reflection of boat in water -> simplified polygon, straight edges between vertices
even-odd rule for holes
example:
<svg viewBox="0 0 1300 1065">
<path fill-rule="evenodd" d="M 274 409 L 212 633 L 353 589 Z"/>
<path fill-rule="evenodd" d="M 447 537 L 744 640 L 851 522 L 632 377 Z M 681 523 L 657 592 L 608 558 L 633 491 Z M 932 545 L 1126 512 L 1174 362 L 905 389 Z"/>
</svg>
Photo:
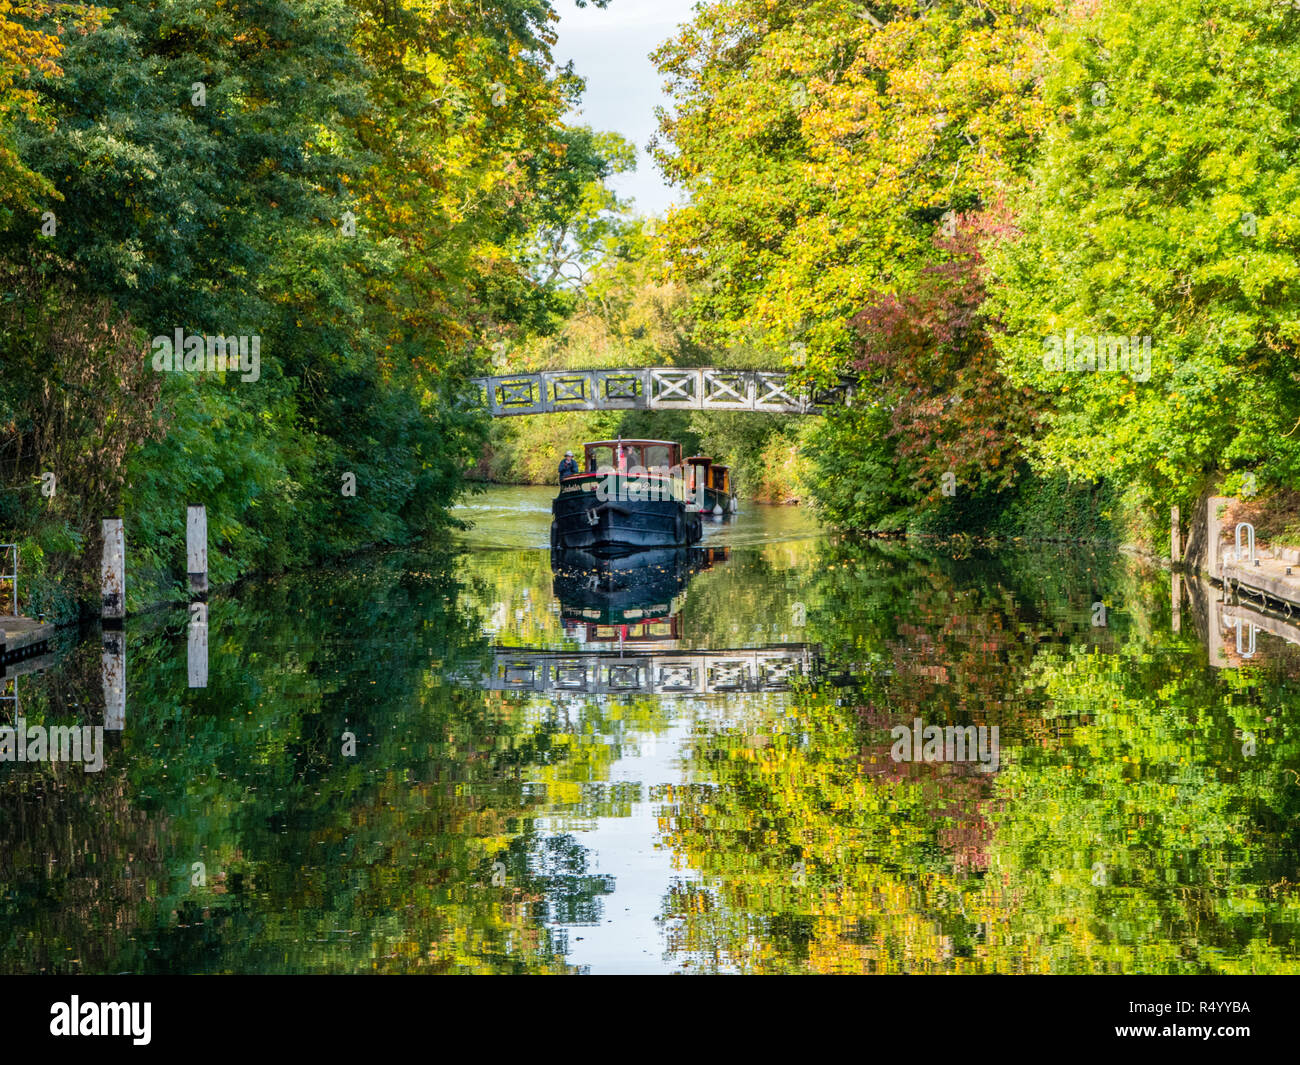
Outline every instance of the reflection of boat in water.
<svg viewBox="0 0 1300 1065">
<path fill-rule="evenodd" d="M 680 547 L 646 550 L 618 558 L 603 558 L 590 551 L 576 550 L 556 551 L 551 558 L 554 574 L 553 592 L 560 603 L 562 620 L 587 624 L 590 641 L 617 638 L 633 640 L 677 639 L 681 598 L 692 575 L 727 557 L 727 548 Z M 611 626 L 623 630 L 599 634 L 599 628 Z"/>
<path fill-rule="evenodd" d="M 553 553 L 554 594 L 559 599 L 566 635 L 586 645 L 576 648 L 495 646 L 488 673 L 459 674 L 458 683 L 474 683 L 488 690 L 568 696 L 643 693 L 659 695 L 706 695 L 741 692 L 788 692 L 799 678 L 823 680 L 818 648 L 804 643 L 717 648 L 685 647 L 680 615 L 688 582 L 697 573 L 729 558 L 729 548 L 691 548 L 642 551 L 631 556 L 609 560 L 581 550 Z"/>
<path fill-rule="evenodd" d="M 476 686 L 488 691 L 555 697 L 645 694 L 698 696 L 743 692 L 789 692 L 797 682 L 846 687 L 862 683 L 862 670 L 827 670 L 818 646 L 810 643 L 766 643 L 728 647 L 702 647 L 683 635 L 682 612 L 688 583 L 695 574 L 729 558 L 729 549 L 692 547 L 643 551 L 619 558 L 606 558 L 587 551 L 553 551 L 553 592 L 558 600 L 566 637 L 580 645 L 547 643 L 543 646 L 493 645 L 488 670 L 480 673 L 481 661 L 476 659 L 469 669 L 452 669 L 448 674 L 454 683 Z"/>
<path fill-rule="evenodd" d="M 698 542 L 703 535 L 700 508 L 687 494 L 687 480 L 682 467 L 680 444 L 664 441 L 620 440 L 585 443 L 583 472 L 563 478 L 552 507 L 551 546 L 553 550 L 582 549 L 607 558 L 653 548 L 685 547 Z"/>
<path fill-rule="evenodd" d="M 707 456 L 699 455 L 686 458 L 684 468 L 687 484 L 687 493 L 691 498 L 702 499 L 704 513 L 716 516 L 729 516 L 738 510 L 738 503 L 729 467 L 715 462 Z"/>
</svg>

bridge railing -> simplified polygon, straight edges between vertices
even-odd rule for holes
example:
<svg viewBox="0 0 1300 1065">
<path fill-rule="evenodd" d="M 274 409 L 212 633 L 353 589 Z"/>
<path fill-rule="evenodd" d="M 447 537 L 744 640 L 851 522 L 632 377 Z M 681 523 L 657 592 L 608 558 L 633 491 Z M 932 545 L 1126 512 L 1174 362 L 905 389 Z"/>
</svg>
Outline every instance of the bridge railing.
<svg viewBox="0 0 1300 1065">
<path fill-rule="evenodd" d="M 484 402 L 494 417 L 547 413 L 570 410 L 648 409 L 653 410 L 743 410 L 776 413 L 810 414 L 852 401 L 854 380 L 846 376 L 833 388 L 808 395 L 792 391 L 788 372 L 707 368 L 613 368 L 596 370 L 561 370 L 502 375 L 474 380 L 483 391 Z"/>
</svg>

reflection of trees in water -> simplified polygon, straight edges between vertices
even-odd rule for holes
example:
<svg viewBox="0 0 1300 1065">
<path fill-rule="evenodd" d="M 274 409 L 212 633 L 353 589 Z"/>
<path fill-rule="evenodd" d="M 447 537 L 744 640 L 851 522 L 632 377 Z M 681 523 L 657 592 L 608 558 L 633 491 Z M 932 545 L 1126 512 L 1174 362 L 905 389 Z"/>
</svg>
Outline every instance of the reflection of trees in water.
<svg viewBox="0 0 1300 1065">
<path fill-rule="evenodd" d="M 522 787 L 539 762 L 558 778 L 576 753 L 592 771 L 591 743 L 573 743 L 518 700 L 493 700 L 442 683 L 441 661 L 481 657 L 486 646 L 475 610 L 465 610 L 446 559 L 377 558 L 348 573 L 281 580 L 235 601 L 219 598 L 211 604 L 211 671 L 208 689 L 186 688 L 184 613 L 127 627 L 127 732 L 100 775 L 63 765 L 0 768 L 0 805 L 7 936 L 0 970 L 60 968 L 90 971 L 564 971 L 561 946 L 544 926 L 548 914 L 593 915 L 606 885 L 585 873 L 577 840 L 551 841 L 534 828 L 547 800 Z M 78 694 L 100 701 L 98 644 L 93 640 L 32 686 L 23 710 L 34 724 Z M 525 860 L 518 875 L 495 883 L 496 862 L 515 853 L 544 855 L 538 872 Z M 341 756 L 343 732 L 357 735 L 357 758 Z M 206 865 L 205 883 L 191 883 L 191 865 Z"/>
<path fill-rule="evenodd" d="M 674 955 L 701 967 L 827 971 L 1183 970 L 1294 969 L 1299 916 L 1293 883 L 1300 760 L 1283 723 L 1298 700 L 1286 663 L 1211 673 L 1194 638 L 1167 632 L 1167 595 L 1128 569 L 1021 555 L 965 560 L 925 559 L 896 545 L 799 545 L 743 552 L 691 580 L 687 634 L 702 645 L 765 640 L 804 603 L 803 641 L 820 645 L 833 667 L 853 668 L 853 686 L 695 704 L 688 782 L 655 793 L 665 840 L 705 880 L 677 882 L 661 913 Z M 643 695 L 551 701 L 450 685 L 448 664 L 485 658 L 484 619 L 499 599 L 543 634 L 560 631 L 547 596 L 550 563 L 541 551 L 452 560 L 380 558 L 349 574 L 282 581 L 234 601 L 213 601 L 210 688 L 187 690 L 183 609 L 127 628 L 127 730 L 100 774 L 49 764 L 0 767 L 0 969 L 112 971 L 566 971 L 563 940 L 546 925 L 597 922 L 610 882 L 591 871 L 579 831 L 594 819 L 627 815 L 643 797 L 635 786 L 607 782 L 612 763 L 670 725 L 676 703 Z M 918 718 L 932 724 L 1000 724 L 1002 766 L 996 775 L 945 764 L 892 765 L 888 728 Z M 24 711 L 33 723 L 101 698 L 98 641 L 90 640 L 55 672 L 24 680 Z M 1107 596 L 1109 627 L 1090 626 L 1090 603 Z M 1259 755 L 1242 759 L 1240 731 L 1259 737 Z M 357 758 L 340 757 L 343 731 L 357 734 Z M 192 862 L 206 863 L 207 884 L 190 885 Z"/>
<path fill-rule="evenodd" d="M 539 904 L 538 915 L 560 924 L 599 924 L 603 910 L 601 897 L 612 893 L 614 886 L 613 877 L 587 874 L 588 853 L 571 833 L 539 840 L 527 853 L 527 863 L 523 876 L 544 901 Z"/>
<path fill-rule="evenodd" d="M 852 705 L 824 690 L 792 696 L 782 717 L 697 726 L 691 758 L 694 786 L 678 789 L 666 818 L 668 843 L 706 878 L 671 892 L 662 908 L 672 951 L 695 967 L 774 971 L 1297 971 L 1300 915 L 1293 878 L 1300 749 L 1274 729 L 1271 749 L 1246 762 L 1233 729 L 1264 725 L 1261 702 L 1294 707 L 1300 700 L 1281 667 L 1270 675 L 1208 671 L 1202 646 L 1167 630 L 1167 591 L 1128 567 L 1059 566 L 1036 557 L 930 565 L 887 544 L 830 547 L 807 577 L 809 639 L 862 664 Z M 892 763 L 888 729 L 919 717 L 927 724 L 1000 724 L 1003 767 L 994 776 L 969 765 Z M 1108 628 L 1093 630 L 1088 607 L 1104 594 L 1111 605 Z"/>
<path fill-rule="evenodd" d="M 108 770 L 96 775 L 86 774 L 79 764 L 7 766 L 0 778 L 0 885 L 0 973 L 108 972 L 143 963 L 141 915 L 147 913 L 158 882 L 166 882 L 166 819 L 137 806 L 124 773 Z"/>
</svg>

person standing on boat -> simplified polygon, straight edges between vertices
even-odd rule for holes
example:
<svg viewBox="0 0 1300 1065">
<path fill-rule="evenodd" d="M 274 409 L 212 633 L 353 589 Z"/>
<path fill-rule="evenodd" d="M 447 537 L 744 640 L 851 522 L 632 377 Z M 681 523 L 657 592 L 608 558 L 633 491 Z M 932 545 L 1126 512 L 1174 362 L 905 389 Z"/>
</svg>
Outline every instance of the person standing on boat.
<svg viewBox="0 0 1300 1065">
<path fill-rule="evenodd" d="M 571 450 L 566 452 L 564 457 L 559 465 L 559 476 L 561 480 L 567 477 L 579 474 L 579 468 L 573 453 Z"/>
</svg>

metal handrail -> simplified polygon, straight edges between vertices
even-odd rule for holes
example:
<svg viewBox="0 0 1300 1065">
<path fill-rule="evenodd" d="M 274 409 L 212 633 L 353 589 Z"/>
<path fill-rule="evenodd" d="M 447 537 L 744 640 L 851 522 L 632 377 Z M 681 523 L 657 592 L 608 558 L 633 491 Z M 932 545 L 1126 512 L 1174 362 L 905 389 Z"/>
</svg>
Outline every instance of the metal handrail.
<svg viewBox="0 0 1300 1065">
<path fill-rule="evenodd" d="M 13 560 L 11 573 L 0 573 L 0 582 L 7 580 L 12 582 L 13 615 L 17 616 L 19 612 L 18 587 L 19 553 L 18 543 L 0 544 L 0 550 L 11 549 Z"/>
<path fill-rule="evenodd" d="M 1249 563 L 1253 565 L 1255 561 L 1255 531 L 1253 525 L 1247 522 L 1239 522 L 1236 526 L 1235 534 L 1236 554 L 1236 560 L 1241 563 L 1243 550 L 1242 545 L 1242 530 L 1246 529 L 1248 536 Z"/>
</svg>

